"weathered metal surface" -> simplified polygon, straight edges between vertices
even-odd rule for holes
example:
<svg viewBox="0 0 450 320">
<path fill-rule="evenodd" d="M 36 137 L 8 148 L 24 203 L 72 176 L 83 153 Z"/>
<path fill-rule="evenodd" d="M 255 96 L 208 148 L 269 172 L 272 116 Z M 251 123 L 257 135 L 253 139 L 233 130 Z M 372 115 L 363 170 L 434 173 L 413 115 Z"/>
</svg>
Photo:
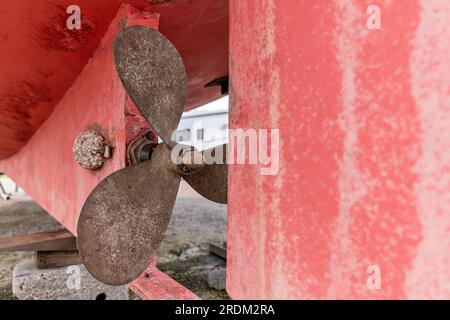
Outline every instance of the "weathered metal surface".
<svg viewBox="0 0 450 320">
<path fill-rule="evenodd" d="M 76 239 L 67 229 L 61 229 L 63 230 L 49 231 L 3 238 L 0 238 L 0 251 L 48 251 L 71 250 L 77 250 Z"/>
<path fill-rule="evenodd" d="M 126 6 L 122 8 L 112 23 L 104 38 L 76 81 L 60 102 L 46 122 L 23 149 L 13 157 L 0 161 L 0 167 L 49 213 L 76 235 L 78 218 L 82 207 L 89 194 L 102 179 L 126 166 L 126 146 L 144 132 L 151 131 L 146 121 L 126 94 L 115 69 L 113 57 L 113 43 L 122 28 L 135 24 L 158 27 L 158 16 Z M 98 130 L 114 148 L 113 156 L 101 169 L 94 171 L 82 169 L 73 158 L 72 145 L 79 133 L 90 128 Z M 182 298 L 190 291 L 183 292 L 182 287 L 172 280 L 171 285 L 178 288 L 171 296 Z M 142 295 L 154 298 L 156 293 L 143 290 Z M 167 285 L 165 281 L 149 285 L 155 289 L 159 284 Z M 196 67 L 195 73 L 205 69 Z M 165 288 L 158 288 L 162 293 Z M 195 29 L 200 27 L 200 21 Z M 206 99 L 203 94 L 200 99 Z"/>
<path fill-rule="evenodd" d="M 113 285 L 122 285 L 131 282 L 141 275 L 148 263 L 148 258 L 155 254 L 160 245 L 169 222 L 175 202 L 181 177 L 189 179 L 201 194 L 205 194 L 213 201 L 226 201 L 226 178 L 227 172 L 226 165 L 206 164 L 201 153 L 190 150 L 181 155 L 181 166 L 190 170 L 181 170 L 172 160 L 172 149 L 167 145 L 162 143 L 151 151 L 151 159 L 137 164 L 140 160 L 140 156 L 133 157 L 135 164 L 119 171 L 107 177 L 95 188 L 86 201 L 82 209 L 78 224 L 78 245 L 84 265 L 95 278 L 105 283 Z M 197 154 L 198 165 L 190 162 Z M 226 148 L 222 146 L 219 150 L 226 156 Z M 207 152 L 210 156 L 214 156 L 215 150 Z"/>
<path fill-rule="evenodd" d="M 177 171 L 180 175 L 187 176 L 195 174 L 205 166 L 205 164 L 202 153 L 197 150 L 193 147 L 189 146 L 185 146 L 188 148 L 182 151 L 182 155 L 177 162 L 181 162 L 177 166 Z"/>
<path fill-rule="evenodd" d="M 82 209 L 78 223 L 78 244 L 84 264 L 90 273 L 100 281 L 113 285 L 123 285 L 137 278 L 147 267 L 149 257 L 154 254 L 159 246 L 170 219 L 179 185 L 180 179 L 173 169 L 170 146 L 162 144 L 153 149 L 152 143 L 147 143 L 138 137 L 128 148 L 129 161 L 135 165 L 121 170 L 107 177 L 91 193 Z M 114 49 L 115 65 L 124 87 L 138 109 L 167 144 L 171 143 L 172 132 L 176 130 L 183 111 L 186 87 L 186 76 L 183 62 L 173 45 L 156 30 L 142 26 L 132 26 L 123 30 L 116 39 Z M 142 161 L 143 151 L 147 160 L 140 164 L 135 163 Z M 134 249 L 128 250 L 131 245 Z"/>
<path fill-rule="evenodd" d="M 183 62 L 175 47 L 158 31 L 144 26 L 132 26 L 125 29 L 118 35 L 114 49 L 115 62 L 118 73 L 127 93 L 131 98 L 142 114 L 148 121 L 166 144 L 172 144 L 172 135 L 177 127 L 183 113 L 186 93 L 186 74 Z"/>
<path fill-rule="evenodd" d="M 228 166 L 226 161 L 227 155 L 227 145 L 222 145 L 203 151 L 203 157 L 205 162 L 203 166 L 192 174 L 187 175 L 182 177 L 201 195 L 212 201 L 225 204 L 227 203 L 227 190 Z M 219 161 L 214 160 L 217 152 L 218 159 Z"/>
<path fill-rule="evenodd" d="M 187 96 L 185 107 L 186 111 L 223 96 L 220 87 L 203 87 L 208 83 L 218 78 L 228 76 L 229 62 L 229 51 L 228 47 L 229 35 L 229 21 L 228 16 L 229 0 L 203 0 L 197 1 L 175 0 L 169 4 L 163 4 L 152 7 L 149 11 L 161 14 L 160 25 L 158 29 L 176 47 L 183 59 L 186 69 L 188 79 Z"/>
<path fill-rule="evenodd" d="M 88 130 L 81 133 L 76 139 L 73 146 L 73 151 L 76 162 L 82 167 L 86 169 L 95 170 L 100 169 L 103 165 L 107 158 L 111 157 L 111 149 L 106 140 L 101 134 L 94 130 Z"/>
<path fill-rule="evenodd" d="M 150 262 L 150 267 L 136 280 L 129 286 L 142 300 L 198 300 L 199 298 L 189 290 L 153 266 L 155 264 Z"/>
<path fill-rule="evenodd" d="M 352 0 L 282 1 L 230 0 L 231 97 L 230 128 L 280 128 L 280 170 L 275 176 L 261 176 L 259 165 L 232 165 L 229 172 L 228 227 L 228 291 L 233 299 L 271 298 L 308 299 L 368 299 L 450 298 L 450 103 L 449 99 L 450 77 L 450 2 L 422 0 L 380 1 L 382 30 L 370 30 L 366 27 L 368 6 L 374 1 Z"/>
<path fill-rule="evenodd" d="M 76 1 L 66 0 L 10 0 L 0 2 L 0 113 L 3 120 L 0 124 L 0 160 L 16 154 L 30 139 L 48 118 L 73 85 L 100 43 L 122 4 L 132 4 L 140 14 L 135 16 L 130 24 L 142 24 L 146 19 L 145 15 L 161 14 L 162 25 L 160 30 L 178 47 L 185 62 L 189 81 L 188 85 L 189 93 L 186 105 L 186 110 L 208 102 L 221 96 L 220 89 L 202 87 L 207 83 L 214 79 L 228 74 L 228 0 L 210 0 L 194 1 L 180 0 L 153 5 L 149 0 L 80 0 Z M 81 30 L 69 30 L 66 25 L 68 7 L 75 4 L 81 8 Z M 58 131 L 54 131 L 53 136 L 58 136 Z M 94 88 L 98 85 L 91 83 Z M 79 104 L 78 108 L 85 108 Z"/>
<path fill-rule="evenodd" d="M 171 43 L 157 31 L 144 26 L 131 26 L 122 31 L 117 38 L 114 48 L 115 65 L 126 92 L 133 100 L 136 106 L 160 136 L 164 142 L 154 149 L 142 148 L 151 145 L 145 143 L 138 137 L 131 145 L 136 144 L 138 155 L 128 147 L 129 161 L 133 163 L 142 161 L 143 150 L 147 161 L 121 170 L 105 178 L 93 191 L 84 204 L 78 223 L 78 245 L 84 265 L 95 278 L 105 283 L 113 285 L 123 285 L 136 279 L 146 268 L 148 259 L 158 248 L 168 225 L 177 194 L 181 176 L 190 179 L 191 183 L 203 193 L 214 199 L 224 190 L 226 195 L 226 165 L 208 164 L 209 169 L 203 166 L 203 155 L 198 152 L 189 151 L 181 155 L 183 162 L 188 155 L 200 157 L 200 167 L 190 163 L 181 163 L 182 170 L 172 162 L 172 147 L 175 143 L 171 138 L 181 118 L 185 98 L 186 78 L 184 66 L 180 56 Z M 223 157 L 227 156 L 222 147 Z M 158 182 L 150 185 L 153 180 Z M 214 156 L 214 151 L 208 154 Z M 130 246 L 135 249 L 129 251 Z"/>
<path fill-rule="evenodd" d="M 154 136 L 152 131 L 147 131 L 142 134 L 129 143 L 127 147 L 127 165 L 135 165 L 141 162 L 147 161 L 151 159 L 151 156 L 155 148 L 158 144 L 154 142 L 158 138 Z"/>
<path fill-rule="evenodd" d="M 135 106 L 127 96 L 115 69 L 113 54 L 113 45 L 119 31 L 137 20 L 141 24 L 158 28 L 158 16 L 143 14 L 132 7 L 124 7 L 113 22 L 101 43 L 77 80 L 64 97 L 46 122 L 23 149 L 13 157 L 7 160 L 0 161 L 0 167 L 42 207 L 75 235 L 79 215 L 82 207 L 90 192 L 108 175 L 126 166 L 126 146 L 131 136 L 140 132 L 150 130 L 147 123 L 137 111 Z M 101 169 L 94 171 L 81 168 L 74 159 L 72 149 L 73 143 L 78 135 L 88 129 L 94 129 L 104 137 L 114 150 L 112 157 L 106 161 Z"/>
<path fill-rule="evenodd" d="M 78 246 L 84 264 L 90 273 L 98 280 L 111 285 L 121 285 L 129 283 L 139 277 L 147 267 L 149 257 L 155 254 L 156 250 L 159 246 L 170 219 L 178 190 L 180 181 L 180 177 L 172 170 L 171 151 L 165 144 L 160 144 L 154 151 L 151 160 L 126 168 L 114 173 L 101 182 L 90 195 L 83 206 L 78 224 Z"/>
</svg>

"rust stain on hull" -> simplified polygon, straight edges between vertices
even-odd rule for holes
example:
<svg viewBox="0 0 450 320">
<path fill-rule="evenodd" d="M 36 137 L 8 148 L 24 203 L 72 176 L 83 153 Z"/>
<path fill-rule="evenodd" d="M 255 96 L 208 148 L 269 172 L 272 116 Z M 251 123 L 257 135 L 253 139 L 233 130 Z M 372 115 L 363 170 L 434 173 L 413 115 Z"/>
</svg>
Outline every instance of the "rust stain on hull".
<svg viewBox="0 0 450 320">
<path fill-rule="evenodd" d="M 158 13 L 162 18 L 161 30 L 175 45 L 180 51 L 186 63 L 188 76 L 188 95 L 185 109 L 189 109 L 221 97 L 220 88 L 203 88 L 205 84 L 228 73 L 228 0 L 208 0 L 191 2 L 187 0 L 157 2 L 153 3 L 149 0 L 80 0 L 76 2 L 82 9 L 82 30 L 65 30 L 68 15 L 65 10 L 68 6 L 74 4 L 69 0 L 43 0 L 32 2 L 28 0 L 0 2 L 0 97 L 4 98 L 0 103 L 0 111 L 5 120 L 0 123 L 0 159 L 8 158 L 19 151 L 50 115 L 77 78 L 97 47 L 121 5 L 126 4 L 132 5 L 134 11 L 141 14 Z M 140 20 L 138 13 L 136 23 Z M 209 18 L 205 19 L 207 13 Z"/>
</svg>

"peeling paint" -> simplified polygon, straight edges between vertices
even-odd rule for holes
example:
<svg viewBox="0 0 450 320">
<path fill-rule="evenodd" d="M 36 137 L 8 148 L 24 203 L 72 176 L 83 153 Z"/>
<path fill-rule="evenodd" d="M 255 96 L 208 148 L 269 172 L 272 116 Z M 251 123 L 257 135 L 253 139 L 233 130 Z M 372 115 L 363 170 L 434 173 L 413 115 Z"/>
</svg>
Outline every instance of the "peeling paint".
<svg viewBox="0 0 450 320">
<path fill-rule="evenodd" d="M 180 1 L 166 1 L 151 5 L 151 0 L 108 0 L 106 6 L 105 1 L 78 0 L 77 5 L 82 9 L 81 18 L 82 26 L 80 30 L 67 30 L 66 20 L 69 16 L 66 11 L 67 7 L 72 4 L 72 0 L 40 0 L 38 5 L 28 0 L 0 1 L 1 18 L 0 23 L 0 59 L 3 63 L 0 78 L 0 96 L 18 100 L 20 103 L 11 104 L 5 99 L 0 100 L 0 111 L 5 111 L 5 121 L 0 124 L 0 159 L 8 158 L 20 150 L 50 115 L 77 78 L 99 45 L 109 26 L 121 5 L 131 5 L 135 13 L 145 10 L 134 16 L 131 24 L 138 24 L 145 20 L 145 16 L 156 14 L 163 16 L 160 31 L 169 38 L 183 54 L 188 74 L 188 94 L 185 110 L 190 109 L 221 97 L 220 88 L 204 88 L 205 83 L 228 74 L 228 6 L 226 0 Z M 31 94 L 22 88 L 26 81 L 36 86 L 35 94 Z M 198 51 L 200 47 L 207 49 Z"/>
<path fill-rule="evenodd" d="M 416 168 L 419 178 L 416 188 L 416 196 L 418 200 L 418 211 L 423 230 L 423 239 L 418 247 L 412 268 L 407 277 L 406 288 L 410 296 L 420 299 L 448 299 L 450 295 L 450 191 L 450 89 L 450 2 L 437 0 L 420 0 L 421 9 L 420 22 L 413 44 L 414 48 L 410 63 L 412 78 L 411 88 L 422 127 L 422 153 Z"/>
<path fill-rule="evenodd" d="M 230 167 L 228 290 L 232 298 L 353 299 L 402 299 L 422 297 L 448 297 L 449 253 L 448 234 L 449 182 L 448 130 L 449 96 L 448 27 L 443 21 L 448 21 L 448 5 L 441 2 L 421 2 L 429 11 L 427 19 L 420 15 L 418 1 L 384 1 L 379 4 L 382 10 L 382 29 L 369 31 L 366 26 L 368 0 L 296 2 L 277 1 L 272 10 L 261 10 L 268 6 L 268 2 L 231 0 L 231 74 L 232 92 L 230 122 L 231 127 L 268 127 L 276 119 L 280 127 L 283 143 L 280 154 L 286 173 L 280 177 L 259 177 L 252 167 Z M 367 286 L 369 266 L 375 266 L 381 271 L 381 288 L 377 290 Z M 425 26 L 434 37 L 415 34 L 418 23 Z M 428 282 L 433 268 L 437 271 Z"/>
<path fill-rule="evenodd" d="M 349 227 L 351 223 L 351 214 L 353 206 L 367 193 L 367 187 L 362 174 L 359 170 L 359 165 L 356 155 L 358 151 L 358 135 L 361 125 L 356 115 L 358 88 L 356 81 L 356 70 L 362 67 L 359 58 L 359 54 L 361 50 L 361 44 L 364 39 L 364 34 L 358 24 L 363 13 L 354 1 L 344 0 L 336 0 L 336 6 L 338 14 L 336 18 L 337 26 L 335 34 L 337 52 L 336 56 L 339 63 L 342 75 L 341 83 L 342 89 L 342 111 L 338 121 L 344 135 L 342 158 L 340 162 L 340 175 L 338 184 L 340 193 L 339 206 L 339 213 L 336 223 L 336 230 L 334 235 L 330 265 L 330 285 L 327 296 L 336 298 L 350 294 L 351 286 L 348 275 L 357 271 L 350 268 L 357 266 L 357 258 L 354 254 L 355 249 L 350 236 Z M 345 256 L 345 261 L 341 258 Z"/>
<path fill-rule="evenodd" d="M 68 17 L 66 10 L 68 8 L 61 5 L 56 5 L 53 7 L 48 9 L 49 17 L 45 24 L 35 26 L 37 31 L 35 40 L 38 47 L 42 47 L 48 50 L 56 50 L 76 52 L 90 46 L 89 44 L 96 36 L 96 28 L 97 22 L 90 20 L 87 14 L 83 14 L 82 27 L 80 30 L 69 30 L 66 25 L 66 21 Z"/>
</svg>

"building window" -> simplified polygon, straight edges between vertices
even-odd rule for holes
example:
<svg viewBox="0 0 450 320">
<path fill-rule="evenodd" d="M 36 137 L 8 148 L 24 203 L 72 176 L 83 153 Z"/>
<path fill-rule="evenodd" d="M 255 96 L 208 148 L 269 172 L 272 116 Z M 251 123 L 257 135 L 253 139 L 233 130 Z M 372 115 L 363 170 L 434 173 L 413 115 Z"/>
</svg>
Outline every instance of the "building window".
<svg viewBox="0 0 450 320">
<path fill-rule="evenodd" d="M 198 129 L 197 132 L 197 139 L 199 140 L 203 140 L 204 138 L 204 129 Z"/>
<path fill-rule="evenodd" d="M 184 129 L 186 130 L 181 130 L 176 133 L 176 138 L 177 142 L 190 141 L 190 129 Z"/>
</svg>

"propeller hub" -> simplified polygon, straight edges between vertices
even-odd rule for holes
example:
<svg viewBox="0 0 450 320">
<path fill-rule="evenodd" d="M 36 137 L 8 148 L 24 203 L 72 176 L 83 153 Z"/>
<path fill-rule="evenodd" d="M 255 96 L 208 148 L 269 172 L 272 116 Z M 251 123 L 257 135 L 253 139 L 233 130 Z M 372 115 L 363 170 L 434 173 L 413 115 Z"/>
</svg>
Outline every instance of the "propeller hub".
<svg viewBox="0 0 450 320">
<path fill-rule="evenodd" d="M 204 157 L 203 156 L 200 152 L 194 149 L 186 151 L 182 154 L 181 159 L 181 164 L 177 166 L 177 172 L 183 176 L 186 176 L 194 174 L 202 169 L 205 165 Z"/>
<path fill-rule="evenodd" d="M 201 152 L 190 146 L 177 145 L 170 138 L 180 121 L 185 100 L 186 86 L 186 74 L 182 58 L 171 43 L 157 31 L 144 26 L 132 26 L 122 30 L 115 43 L 114 56 L 117 71 L 127 93 L 136 105 L 142 115 L 152 126 L 163 142 L 156 146 L 156 139 L 145 135 L 140 136 L 128 146 L 127 155 L 128 166 L 112 174 L 103 180 L 91 193 L 84 204 L 79 217 L 77 229 L 80 254 L 87 269 L 96 279 L 111 285 L 123 285 L 136 279 L 148 267 L 148 258 L 156 253 L 170 220 L 182 177 L 200 194 L 208 199 L 221 203 L 226 203 L 227 195 L 227 167 L 225 162 L 206 165 L 209 155 L 221 155 L 217 152 L 226 148 L 223 146 Z M 222 152 L 222 156 L 226 159 L 226 152 Z"/>
</svg>

